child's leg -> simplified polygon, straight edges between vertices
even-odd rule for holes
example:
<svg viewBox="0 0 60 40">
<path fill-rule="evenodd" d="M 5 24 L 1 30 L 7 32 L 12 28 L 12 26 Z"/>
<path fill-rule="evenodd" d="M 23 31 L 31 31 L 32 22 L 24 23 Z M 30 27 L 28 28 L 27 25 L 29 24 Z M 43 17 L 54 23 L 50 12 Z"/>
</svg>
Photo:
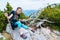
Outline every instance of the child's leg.
<svg viewBox="0 0 60 40">
<path fill-rule="evenodd" d="M 28 28 L 24 26 L 24 29 L 21 22 L 19 21 L 16 22 L 16 23 L 19 29 L 18 31 L 19 31 L 21 37 L 25 39 L 28 37 L 23 33 L 26 32 L 25 27 L 26 29 Z"/>
<path fill-rule="evenodd" d="M 32 30 L 32 28 L 30 28 L 27 26 L 23 24 L 19 21 L 18 20 L 15 24 L 18 26 L 19 30 L 20 33 L 23 29 L 21 28 L 28 29 Z"/>
<path fill-rule="evenodd" d="M 19 21 L 18 21 L 14 24 L 17 25 L 19 29 L 21 28 L 28 29 L 28 26 L 27 26 L 23 24 Z"/>
<path fill-rule="evenodd" d="M 20 21 L 18 21 L 14 24 L 18 26 L 19 30 L 18 30 L 21 36 L 23 28 L 22 25 Z"/>
<path fill-rule="evenodd" d="M 19 29 L 22 28 L 21 23 L 22 22 L 18 21 L 15 23 L 15 26 L 16 24 Z"/>
<path fill-rule="evenodd" d="M 29 27 L 26 25 L 22 24 L 22 26 L 24 29 L 28 29 Z"/>
<path fill-rule="evenodd" d="M 26 25 L 22 24 L 22 26 L 24 29 L 28 29 L 32 31 L 33 33 L 34 31 L 34 29 L 29 27 Z"/>
</svg>

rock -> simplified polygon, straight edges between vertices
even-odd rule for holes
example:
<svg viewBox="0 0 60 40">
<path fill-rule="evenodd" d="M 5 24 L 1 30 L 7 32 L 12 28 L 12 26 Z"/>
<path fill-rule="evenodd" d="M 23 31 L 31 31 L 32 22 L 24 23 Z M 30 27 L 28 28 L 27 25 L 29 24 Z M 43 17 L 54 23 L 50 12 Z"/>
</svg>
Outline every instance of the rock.
<svg viewBox="0 0 60 40">
<path fill-rule="evenodd" d="M 55 30 L 53 32 L 58 35 L 60 35 L 60 32 Z"/>
<path fill-rule="evenodd" d="M 14 30 L 12 30 L 10 25 L 8 23 L 7 27 L 7 29 L 8 27 L 7 32 L 11 34 L 12 38 L 15 40 L 57 40 L 60 39 L 59 37 L 56 37 L 58 36 L 49 30 L 51 29 L 45 28 L 42 27 L 41 29 L 37 29 L 34 33 L 32 32 L 30 31 L 32 30 L 26 30 L 27 31 L 26 36 L 27 34 L 27 39 L 22 39 L 24 38 L 20 37 L 20 35 L 18 31 L 18 28 L 17 28 Z M 25 30 L 23 30 L 21 31 L 25 32 Z M 5 35 L 5 34 L 4 33 L 4 35 Z M 57 39 L 57 38 L 58 38 L 59 39 Z"/>
</svg>

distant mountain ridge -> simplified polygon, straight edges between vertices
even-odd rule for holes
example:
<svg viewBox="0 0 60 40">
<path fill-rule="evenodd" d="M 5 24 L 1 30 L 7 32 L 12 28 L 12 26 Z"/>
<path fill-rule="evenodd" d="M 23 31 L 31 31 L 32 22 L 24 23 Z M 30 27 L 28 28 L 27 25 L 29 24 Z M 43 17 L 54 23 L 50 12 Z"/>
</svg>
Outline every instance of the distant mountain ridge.
<svg viewBox="0 0 60 40">
<path fill-rule="evenodd" d="M 23 13 L 26 15 L 24 16 L 29 16 L 37 11 L 38 10 L 23 10 Z"/>
</svg>

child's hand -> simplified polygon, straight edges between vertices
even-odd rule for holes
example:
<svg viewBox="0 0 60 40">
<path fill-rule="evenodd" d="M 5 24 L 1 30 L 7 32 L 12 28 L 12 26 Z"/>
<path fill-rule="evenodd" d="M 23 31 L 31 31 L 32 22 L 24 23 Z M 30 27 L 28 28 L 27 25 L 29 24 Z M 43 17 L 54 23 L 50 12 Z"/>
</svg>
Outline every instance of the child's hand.
<svg viewBox="0 0 60 40">
<path fill-rule="evenodd" d="M 3 14 L 7 17 L 9 15 L 6 13 Z"/>
</svg>

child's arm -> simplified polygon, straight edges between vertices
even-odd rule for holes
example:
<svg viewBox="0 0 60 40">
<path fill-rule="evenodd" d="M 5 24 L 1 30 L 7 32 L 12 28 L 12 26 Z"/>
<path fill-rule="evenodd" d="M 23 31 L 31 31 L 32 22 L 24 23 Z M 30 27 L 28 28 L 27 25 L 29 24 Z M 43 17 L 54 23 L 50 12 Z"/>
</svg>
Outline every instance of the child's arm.
<svg viewBox="0 0 60 40">
<path fill-rule="evenodd" d="M 12 13 L 9 17 L 7 13 L 4 13 L 5 17 L 7 17 L 7 19 L 10 19 L 13 15 Z"/>
</svg>

